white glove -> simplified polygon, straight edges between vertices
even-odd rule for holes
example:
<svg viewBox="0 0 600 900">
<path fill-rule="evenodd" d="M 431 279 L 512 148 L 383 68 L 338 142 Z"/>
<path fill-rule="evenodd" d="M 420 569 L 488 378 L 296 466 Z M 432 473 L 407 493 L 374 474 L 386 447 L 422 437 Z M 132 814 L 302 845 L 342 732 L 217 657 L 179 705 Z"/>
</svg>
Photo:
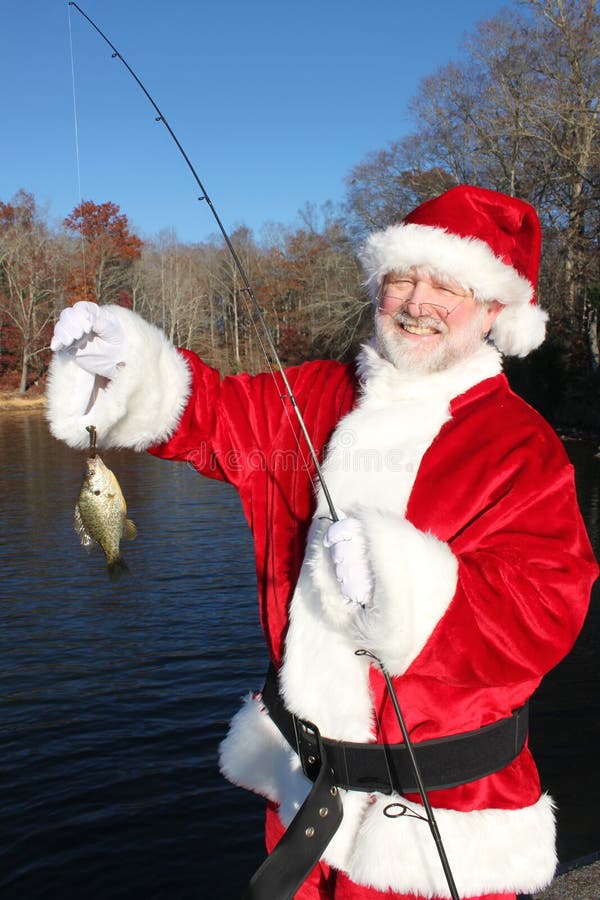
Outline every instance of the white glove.
<svg viewBox="0 0 600 900">
<path fill-rule="evenodd" d="M 63 310 L 55 327 L 51 343 L 51 350 L 68 352 L 82 369 L 93 375 L 99 375 L 110 379 L 114 376 L 119 365 L 125 362 L 127 344 L 123 327 L 115 315 L 103 307 L 89 301 L 81 301 Z"/>
<path fill-rule="evenodd" d="M 323 538 L 323 545 L 328 548 L 342 595 L 348 603 L 353 602 L 365 608 L 372 606 L 374 589 L 374 576 L 369 561 L 366 537 L 361 523 L 357 518 L 349 517 L 340 519 L 329 527 Z"/>
</svg>

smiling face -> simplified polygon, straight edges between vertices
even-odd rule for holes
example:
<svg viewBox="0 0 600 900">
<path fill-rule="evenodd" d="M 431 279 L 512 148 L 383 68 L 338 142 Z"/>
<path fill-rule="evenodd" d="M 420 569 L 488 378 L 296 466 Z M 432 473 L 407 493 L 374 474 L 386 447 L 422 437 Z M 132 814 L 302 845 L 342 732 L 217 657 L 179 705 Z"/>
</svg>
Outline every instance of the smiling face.
<svg viewBox="0 0 600 900">
<path fill-rule="evenodd" d="M 378 352 L 401 370 L 421 372 L 439 371 L 472 354 L 479 346 L 503 307 L 498 302 L 482 303 L 475 299 L 472 292 L 450 279 L 439 277 L 420 269 L 412 268 L 407 273 L 391 273 L 383 280 L 375 322 L 375 335 Z"/>
</svg>

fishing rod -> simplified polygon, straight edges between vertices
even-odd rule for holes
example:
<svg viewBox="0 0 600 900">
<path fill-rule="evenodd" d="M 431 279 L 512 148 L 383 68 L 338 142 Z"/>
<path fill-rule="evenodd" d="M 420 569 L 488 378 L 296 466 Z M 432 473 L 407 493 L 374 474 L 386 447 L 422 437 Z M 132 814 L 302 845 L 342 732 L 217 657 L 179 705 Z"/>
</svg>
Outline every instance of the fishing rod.
<svg viewBox="0 0 600 900">
<path fill-rule="evenodd" d="M 381 659 L 369 650 L 357 650 L 356 656 L 367 656 L 376 662 L 382 674 L 405 742 L 406 748 L 415 777 L 419 794 L 422 800 L 426 815 L 423 817 L 417 814 L 416 818 L 424 818 L 429 827 L 436 846 L 452 899 L 456 900 L 460 899 L 434 814 L 427 793 L 420 769 L 401 709 L 388 671 Z"/>
<path fill-rule="evenodd" d="M 286 394 L 291 404 L 304 437 L 330 512 L 331 518 L 335 523 L 339 519 L 328 488 L 313 444 L 302 415 L 299 409 L 269 328 L 240 259 L 210 197 L 195 168 L 165 116 L 138 76 L 107 36 L 74 0 L 69 0 L 69 6 L 73 6 L 90 24 L 109 46 L 113 52 L 113 58 L 118 58 L 136 82 L 157 113 L 156 121 L 164 125 L 177 147 L 201 192 L 198 200 L 206 202 L 215 220 L 241 278 L 255 313 L 258 318 L 286 390 Z"/>
<path fill-rule="evenodd" d="M 263 331 L 286 390 L 288 397 L 305 440 L 333 522 L 339 519 L 312 441 L 288 379 L 269 328 L 240 259 L 210 197 L 195 168 L 163 113 L 141 80 L 107 36 L 74 0 L 69 0 L 68 5 L 74 7 L 89 23 L 112 50 L 112 57 L 120 60 L 142 91 L 156 112 L 156 120 L 165 126 L 189 169 L 201 193 L 199 200 L 206 201 L 233 260 Z M 444 871 L 452 900 L 460 900 L 433 812 L 429 802 L 421 773 L 401 710 L 389 675 L 384 665 L 371 651 L 363 650 L 356 654 L 369 656 L 377 662 L 384 678 L 407 749 L 428 822 Z"/>
</svg>

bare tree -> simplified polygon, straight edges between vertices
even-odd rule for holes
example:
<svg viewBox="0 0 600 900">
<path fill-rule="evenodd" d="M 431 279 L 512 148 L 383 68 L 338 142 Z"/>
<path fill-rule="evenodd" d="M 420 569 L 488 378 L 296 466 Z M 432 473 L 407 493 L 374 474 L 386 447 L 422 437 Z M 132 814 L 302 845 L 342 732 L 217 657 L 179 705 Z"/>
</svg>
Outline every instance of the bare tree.
<svg viewBox="0 0 600 900">
<path fill-rule="evenodd" d="M 281 231 L 276 245 L 268 249 L 264 294 L 269 295 L 275 332 L 282 356 L 289 363 L 297 363 L 308 356 L 323 355 L 342 357 L 364 337 L 365 323 L 369 318 L 369 302 L 361 286 L 361 274 L 352 243 L 342 220 L 330 205 L 318 209 L 308 204 L 300 214 L 304 227 Z"/>
<path fill-rule="evenodd" d="M 466 44 L 466 57 L 462 63 L 449 63 L 423 80 L 411 107 L 418 126 L 416 133 L 366 161 L 351 172 L 348 199 L 353 216 L 360 222 L 380 227 L 394 220 L 394 210 L 405 211 L 427 195 L 414 190 L 415 176 L 437 173 L 437 183 L 475 183 L 527 199 L 538 208 L 545 233 L 545 270 L 542 286 L 563 285 L 562 293 L 550 289 L 543 297 L 557 325 L 561 319 L 572 336 L 587 334 L 593 360 L 598 339 L 589 288 L 597 258 L 600 151 L 600 20 L 594 0 L 524 0 L 521 15 L 504 12 L 495 18 L 482 21 Z"/>
<path fill-rule="evenodd" d="M 16 336 L 16 351 L 20 359 L 20 380 L 19 389 L 22 394 L 27 390 L 29 370 L 33 359 L 47 349 L 50 324 L 54 317 L 53 297 L 56 286 L 56 274 L 57 262 L 54 255 L 51 236 L 36 206 L 33 195 L 20 191 L 9 204 L 0 202 L 0 292 L 2 296 L 3 330 Z"/>
</svg>

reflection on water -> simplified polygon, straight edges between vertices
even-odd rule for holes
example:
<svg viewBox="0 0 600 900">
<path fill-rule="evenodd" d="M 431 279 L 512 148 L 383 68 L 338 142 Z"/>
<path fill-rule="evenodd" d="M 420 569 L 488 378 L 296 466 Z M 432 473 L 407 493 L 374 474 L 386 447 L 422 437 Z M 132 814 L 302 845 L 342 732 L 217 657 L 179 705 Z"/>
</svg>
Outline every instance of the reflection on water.
<svg viewBox="0 0 600 900">
<path fill-rule="evenodd" d="M 240 896 L 247 877 L 262 857 L 262 802 L 224 782 L 216 769 L 217 747 L 241 695 L 260 684 L 266 660 L 258 625 L 251 544 L 234 490 L 202 479 L 185 466 L 126 452 L 108 452 L 105 459 L 118 475 L 140 538 L 122 547 L 133 576 L 115 587 L 109 583 L 103 555 L 83 552 L 72 530 L 72 510 L 80 487 L 83 456 L 49 437 L 41 414 L 0 414 L 0 449 L 3 509 L 0 537 L 0 651 L 3 665 L 0 719 L 2 746 L 0 829 L 0 897 L 12 900 L 82 896 L 89 898 L 229 898 Z M 533 707 L 532 741 L 545 785 L 561 803 L 560 856 L 566 860 L 599 848 L 592 808 L 600 792 L 595 749 L 600 741 L 597 694 L 599 633 L 598 598 L 573 655 L 548 677 Z M 599 530 L 599 462 L 588 445 L 572 443 L 566 446 L 576 465 L 584 513 L 597 547 Z"/>
</svg>

